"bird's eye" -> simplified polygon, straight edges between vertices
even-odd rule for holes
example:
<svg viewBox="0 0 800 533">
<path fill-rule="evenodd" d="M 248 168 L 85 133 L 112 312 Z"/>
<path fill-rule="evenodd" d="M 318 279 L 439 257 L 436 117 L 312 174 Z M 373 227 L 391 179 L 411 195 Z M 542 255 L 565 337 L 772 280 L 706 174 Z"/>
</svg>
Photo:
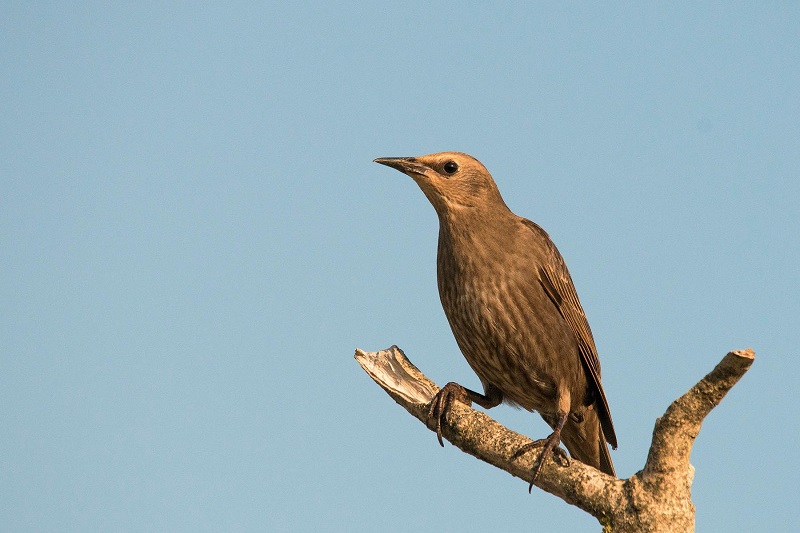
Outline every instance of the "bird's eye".
<svg viewBox="0 0 800 533">
<path fill-rule="evenodd" d="M 453 161 L 449 161 L 443 166 L 445 173 L 446 173 L 450 175 L 454 174 L 458 169 L 459 168 L 457 163 Z"/>
</svg>

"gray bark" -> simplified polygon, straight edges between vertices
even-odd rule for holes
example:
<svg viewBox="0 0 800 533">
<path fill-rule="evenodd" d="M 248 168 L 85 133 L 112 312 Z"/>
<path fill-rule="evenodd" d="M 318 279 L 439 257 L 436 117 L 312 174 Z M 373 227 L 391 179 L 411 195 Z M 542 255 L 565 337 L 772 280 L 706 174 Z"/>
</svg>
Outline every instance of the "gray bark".
<svg viewBox="0 0 800 533">
<path fill-rule="evenodd" d="M 571 460 L 567 466 L 547 461 L 535 483 L 538 487 L 591 514 L 603 525 L 604 531 L 626 532 L 694 532 L 695 508 L 691 499 L 691 486 L 695 470 L 689 461 L 692 446 L 704 419 L 751 366 L 755 356 L 752 349 L 729 352 L 716 367 L 685 394 L 673 402 L 656 422 L 648 457 L 643 469 L 627 479 L 616 479 L 576 460 Z M 443 436 L 461 450 L 530 483 L 532 464 L 538 454 L 530 453 L 512 461 L 513 453 L 531 440 L 510 430 L 485 414 L 456 402 L 449 411 Z M 394 347 L 376 352 L 356 350 L 355 357 L 364 370 L 399 404 L 431 429 L 428 419 L 428 404 L 439 388 L 413 365 L 399 348 Z"/>
</svg>

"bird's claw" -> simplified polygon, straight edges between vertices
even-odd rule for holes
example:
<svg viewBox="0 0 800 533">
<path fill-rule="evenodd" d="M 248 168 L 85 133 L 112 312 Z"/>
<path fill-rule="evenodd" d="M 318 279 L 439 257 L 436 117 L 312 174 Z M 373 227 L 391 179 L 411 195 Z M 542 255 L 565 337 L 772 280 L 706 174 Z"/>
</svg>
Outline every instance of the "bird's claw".
<svg viewBox="0 0 800 533">
<path fill-rule="evenodd" d="M 442 432 L 442 423 L 446 422 L 445 417 L 450 407 L 454 401 L 458 401 L 467 405 L 471 405 L 467 392 L 461 385 L 453 382 L 449 382 L 433 397 L 429 405 L 428 412 L 429 425 L 435 426 L 438 441 L 441 446 L 444 447 Z"/>
<path fill-rule="evenodd" d="M 566 452 L 558 446 L 560 439 L 560 435 L 554 433 L 544 439 L 541 439 L 527 443 L 518 449 L 511 457 L 512 461 L 517 459 L 531 450 L 535 448 L 542 447 L 540 454 L 534 462 L 532 469 L 532 476 L 529 488 L 529 494 L 534 484 L 538 477 L 544 464 L 549 457 L 552 457 L 554 461 L 564 468 L 570 465 L 570 459 Z"/>
</svg>

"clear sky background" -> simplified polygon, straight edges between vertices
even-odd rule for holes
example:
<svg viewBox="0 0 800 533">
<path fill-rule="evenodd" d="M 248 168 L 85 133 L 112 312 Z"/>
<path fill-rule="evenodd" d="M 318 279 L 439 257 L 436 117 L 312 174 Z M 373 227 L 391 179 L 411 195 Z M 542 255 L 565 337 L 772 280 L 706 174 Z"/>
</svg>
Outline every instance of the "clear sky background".
<svg viewBox="0 0 800 533">
<path fill-rule="evenodd" d="M 477 156 L 491 170 L 510 208 L 547 228 L 567 260 L 596 338 L 620 446 L 612 455 L 621 477 L 643 467 L 655 418 L 732 349 L 755 348 L 756 364 L 706 421 L 693 452 L 698 531 L 798 531 L 797 451 L 800 446 L 797 400 L 800 293 L 800 6 L 796 3 L 529 4 L 445 3 L 136 3 L 132 5 L 5 2 L 0 23 L 0 531 L 599 531 L 595 519 L 449 446 L 445 448 L 371 381 L 352 358 L 355 347 L 376 351 L 396 343 L 431 379 L 479 386 L 459 353 L 439 305 L 435 276 L 437 222 L 433 209 L 409 177 L 371 162 L 373 158 L 458 150 Z M 550 432 L 537 416 L 502 406 L 490 411 L 499 421 L 536 439 Z"/>
</svg>

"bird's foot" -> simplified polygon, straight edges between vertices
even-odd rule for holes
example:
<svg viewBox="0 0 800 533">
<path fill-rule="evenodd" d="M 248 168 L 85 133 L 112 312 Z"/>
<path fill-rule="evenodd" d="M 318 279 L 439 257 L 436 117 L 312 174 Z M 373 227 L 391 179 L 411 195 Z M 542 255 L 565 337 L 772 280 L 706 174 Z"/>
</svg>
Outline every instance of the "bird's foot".
<svg viewBox="0 0 800 533">
<path fill-rule="evenodd" d="M 443 447 L 442 428 L 447 412 L 454 401 L 458 401 L 471 407 L 472 402 L 466 389 L 460 385 L 454 382 L 449 382 L 434 396 L 429 405 L 428 412 L 428 423 L 431 427 L 435 427 L 439 444 Z"/>
<path fill-rule="evenodd" d="M 531 492 L 534 483 L 538 477 L 542 467 L 546 460 L 550 457 L 561 466 L 569 466 L 569 458 L 566 452 L 558 445 L 560 441 L 560 432 L 555 431 L 546 438 L 530 442 L 519 448 L 511 457 L 512 461 L 517 459 L 532 449 L 542 447 L 541 451 L 532 468 L 532 476 L 529 488 L 529 493 Z"/>
</svg>

